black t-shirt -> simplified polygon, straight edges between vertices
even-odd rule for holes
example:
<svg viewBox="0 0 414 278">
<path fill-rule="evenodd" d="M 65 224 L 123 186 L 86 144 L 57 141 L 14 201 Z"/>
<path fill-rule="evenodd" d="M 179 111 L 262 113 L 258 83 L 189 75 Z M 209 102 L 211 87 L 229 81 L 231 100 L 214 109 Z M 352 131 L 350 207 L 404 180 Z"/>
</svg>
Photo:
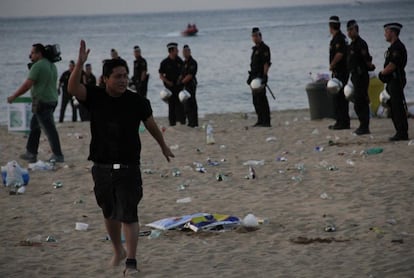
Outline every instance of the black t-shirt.
<svg viewBox="0 0 414 278">
<path fill-rule="evenodd" d="M 82 82 L 85 85 L 93 86 L 97 84 L 97 82 L 96 77 L 91 73 L 88 77 L 84 71 L 82 74 L 83 75 Z"/>
<path fill-rule="evenodd" d="M 184 62 L 183 70 L 182 72 L 182 76 L 183 78 L 187 75 L 189 74 L 193 76 L 192 80 L 188 83 L 190 84 L 185 84 L 186 88 L 188 86 L 194 86 L 197 84 L 196 73 L 197 75 L 198 65 L 195 59 L 194 60 L 192 56 L 190 56 L 189 59 Z"/>
<path fill-rule="evenodd" d="M 372 58 L 369 52 L 368 46 L 366 42 L 362 38 L 358 36 L 354 41 L 352 41 L 349 47 L 348 60 L 348 67 L 349 71 L 353 74 L 368 74 L 368 63 L 372 61 Z"/>
<path fill-rule="evenodd" d="M 61 76 L 59 80 L 59 81 L 62 85 L 62 89 L 64 94 L 66 94 L 67 93 L 68 83 L 71 73 L 69 70 L 66 70 Z"/>
<path fill-rule="evenodd" d="M 168 57 L 163 60 L 160 65 L 159 72 L 160 74 L 164 74 L 167 79 L 176 85 L 182 72 L 183 67 L 184 63 L 181 58 L 177 56 L 177 58 L 173 60 Z M 168 87 L 164 82 L 164 86 L 170 89 L 175 89 L 173 88 L 177 86 L 172 87 Z"/>
<path fill-rule="evenodd" d="M 340 53 L 344 55 L 342 59 L 336 64 L 334 69 L 333 70 L 334 75 L 347 75 L 347 44 L 345 35 L 340 31 L 332 38 L 330 42 L 329 61 L 331 63 L 337 53 Z"/>
<path fill-rule="evenodd" d="M 134 68 L 133 77 L 133 81 L 138 83 L 141 82 L 141 78 L 142 72 L 147 71 L 147 64 L 146 60 L 142 57 L 140 57 L 134 61 Z"/>
<path fill-rule="evenodd" d="M 398 76 L 401 77 L 401 81 L 404 85 L 406 81 L 405 65 L 406 67 L 407 61 L 407 52 L 404 44 L 398 39 L 398 40 L 393 43 L 388 49 L 385 53 L 385 58 L 384 69 L 389 63 L 393 63 L 396 67 L 396 71 L 395 71 Z"/>
<path fill-rule="evenodd" d="M 264 65 L 267 64 L 271 65 L 271 57 L 270 48 L 263 42 L 262 41 L 259 45 L 252 47 L 251 64 L 250 63 L 251 71 L 251 75 L 254 77 L 262 77 L 264 73 Z"/>
<path fill-rule="evenodd" d="M 112 97 L 107 94 L 105 89 L 95 86 L 87 86 L 87 98 L 84 104 L 89 111 L 91 116 L 90 125 L 92 137 L 90 145 L 90 153 L 88 159 L 97 163 L 112 164 L 116 163 L 125 164 L 139 164 L 140 158 L 141 144 L 139 136 L 139 128 L 141 121 L 146 121 L 152 114 L 150 102 L 145 98 L 136 93 L 127 90 L 124 94 L 119 97 Z"/>
</svg>

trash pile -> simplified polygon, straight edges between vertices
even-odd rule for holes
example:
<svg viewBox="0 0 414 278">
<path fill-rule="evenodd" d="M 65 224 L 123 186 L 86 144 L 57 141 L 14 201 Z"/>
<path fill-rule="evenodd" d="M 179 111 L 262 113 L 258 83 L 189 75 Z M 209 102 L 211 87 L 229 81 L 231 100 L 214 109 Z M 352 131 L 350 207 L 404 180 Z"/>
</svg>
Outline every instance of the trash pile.
<svg viewBox="0 0 414 278">
<path fill-rule="evenodd" d="M 1 167 L 1 173 L 3 184 L 4 186 L 9 187 L 9 194 L 12 195 L 22 194 L 26 191 L 26 187 L 28 184 L 30 177 L 27 169 L 22 168 L 16 161 L 9 161 L 6 165 Z"/>
</svg>

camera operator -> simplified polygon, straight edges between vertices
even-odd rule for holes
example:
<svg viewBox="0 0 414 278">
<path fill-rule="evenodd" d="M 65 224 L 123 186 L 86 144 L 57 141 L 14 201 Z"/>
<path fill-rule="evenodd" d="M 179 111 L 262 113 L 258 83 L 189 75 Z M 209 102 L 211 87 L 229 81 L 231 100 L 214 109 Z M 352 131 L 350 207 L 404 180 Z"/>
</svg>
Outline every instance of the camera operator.
<svg viewBox="0 0 414 278">
<path fill-rule="evenodd" d="M 47 49 L 41 44 L 34 44 L 31 51 L 30 58 L 32 62 L 29 66 L 30 70 L 27 78 L 15 93 L 7 98 L 8 103 L 12 103 L 15 99 L 24 94 L 31 88 L 32 106 L 32 110 L 33 114 L 30 125 L 30 132 L 26 147 L 26 153 L 19 157 L 32 163 L 37 162 L 37 157 L 40 137 L 42 128 L 48 138 L 49 144 L 53 153 L 49 160 L 53 160 L 56 162 L 64 162 L 64 157 L 61 150 L 59 136 L 56 128 L 53 114 L 57 105 L 58 97 L 56 88 L 57 80 L 57 69 L 53 62 L 60 60 L 59 53 L 55 53 L 55 49 L 49 45 Z"/>
</svg>

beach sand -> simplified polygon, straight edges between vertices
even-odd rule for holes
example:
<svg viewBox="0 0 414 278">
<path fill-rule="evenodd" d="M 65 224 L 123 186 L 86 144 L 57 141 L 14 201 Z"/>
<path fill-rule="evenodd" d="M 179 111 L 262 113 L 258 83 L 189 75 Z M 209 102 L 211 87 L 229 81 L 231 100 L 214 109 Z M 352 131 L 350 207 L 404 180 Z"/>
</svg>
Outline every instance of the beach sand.
<svg viewBox="0 0 414 278">
<path fill-rule="evenodd" d="M 371 135 L 359 137 L 352 135 L 352 130 L 332 131 L 326 127 L 334 121 L 329 119 L 310 121 L 308 110 L 272 112 L 273 128 L 252 128 L 256 115 L 239 113 L 206 116 L 200 120 L 201 124 L 212 123 L 216 145 L 206 145 L 204 128 L 192 129 L 185 126 L 167 127 L 164 133 L 168 145 L 174 146 L 175 159 L 167 163 L 156 143 L 146 131 L 141 134 L 142 146 L 142 169 L 152 169 L 152 174 L 143 173 L 144 196 L 139 206 L 141 230 L 150 230 L 145 224 L 163 218 L 199 212 L 220 213 L 243 217 L 249 213 L 269 220 L 255 231 L 238 230 L 215 233 L 207 232 L 199 233 L 179 231 L 164 232 L 157 238 L 140 237 L 137 258 L 141 272 L 139 277 L 414 277 L 414 145 L 408 145 L 408 141 L 392 143 L 386 140 L 395 133 L 390 119 L 373 119 L 371 123 Z M 5 186 L 0 189 L 0 207 L 2 223 L 0 227 L 0 277 L 122 277 L 123 265 L 112 268 L 107 266 L 112 254 L 110 242 L 105 239 L 106 235 L 101 212 L 95 201 L 90 170 L 91 164 L 87 159 L 90 138 L 89 123 L 65 123 L 58 126 L 66 161 L 54 171 L 30 171 L 30 182 L 24 195 L 11 196 Z M 22 134 L 8 133 L 6 127 L 0 127 L 0 165 L 16 159 L 23 167 L 28 166 L 17 157 L 25 150 L 26 139 Z M 254 166 L 258 179 L 251 180 L 245 179 L 249 168 L 242 163 L 249 160 L 265 160 L 264 166 Z M 43 138 L 40 147 L 39 159 L 47 159 L 50 155 L 48 142 Z M 382 147 L 384 152 L 374 155 L 361 155 L 361 151 L 374 147 Z M 22 246 L 21 241 L 40 236 L 41 242 L 32 246 Z M 193 162 L 204 163 L 207 173 L 199 173 L 193 170 Z M 88 231 L 75 231 L 75 222 L 89 223 Z M 228 178 L 220 183 L 214 177 L 218 172 L 227 174 Z M 207 158 L 223 162 L 218 166 L 207 166 Z M 183 174 L 179 177 L 173 177 L 170 171 L 178 167 Z M 181 204 L 175 200 L 191 196 L 192 202 Z M 51 184 L 60 180 L 64 185 L 56 190 Z M 330 225 L 336 226 L 336 232 L 325 232 L 325 228 Z M 167 119 L 161 118 L 156 120 L 161 126 L 167 126 Z M 53 236 L 58 242 L 45 242 L 46 236 Z M 178 190 L 179 184 L 189 184 L 185 190 Z M 351 124 L 355 129 L 359 123 L 354 119 Z M 315 151 L 316 146 L 323 147 L 323 151 Z M 288 161 L 276 161 L 282 156 Z"/>
</svg>

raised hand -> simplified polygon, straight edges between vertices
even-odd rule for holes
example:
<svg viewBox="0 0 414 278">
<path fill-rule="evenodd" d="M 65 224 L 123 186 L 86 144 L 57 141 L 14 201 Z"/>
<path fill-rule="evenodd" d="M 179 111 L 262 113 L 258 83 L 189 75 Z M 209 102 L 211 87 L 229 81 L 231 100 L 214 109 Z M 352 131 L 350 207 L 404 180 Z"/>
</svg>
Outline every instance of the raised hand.
<svg viewBox="0 0 414 278">
<path fill-rule="evenodd" d="M 78 59 L 78 63 L 82 64 L 83 65 L 87 60 L 88 56 L 90 52 L 90 49 L 87 49 L 86 46 L 86 42 L 83 40 L 81 40 L 80 43 L 79 54 Z"/>
</svg>

